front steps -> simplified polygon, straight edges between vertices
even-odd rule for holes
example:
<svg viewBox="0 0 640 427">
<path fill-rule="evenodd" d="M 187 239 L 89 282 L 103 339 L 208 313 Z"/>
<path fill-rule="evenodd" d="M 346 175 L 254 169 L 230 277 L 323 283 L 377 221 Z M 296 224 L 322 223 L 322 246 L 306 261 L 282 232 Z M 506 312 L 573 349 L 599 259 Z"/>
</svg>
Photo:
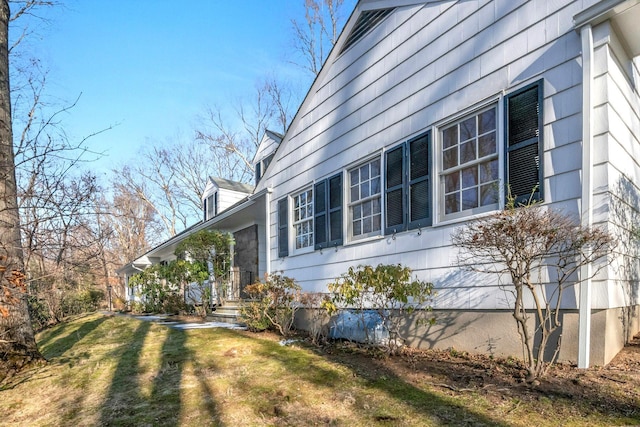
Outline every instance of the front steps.
<svg viewBox="0 0 640 427">
<path fill-rule="evenodd" d="M 243 306 L 244 302 L 240 300 L 228 300 L 222 305 L 216 306 L 214 311 L 207 315 L 207 320 L 210 321 L 228 323 L 242 323 L 240 316 L 241 310 Z"/>
</svg>

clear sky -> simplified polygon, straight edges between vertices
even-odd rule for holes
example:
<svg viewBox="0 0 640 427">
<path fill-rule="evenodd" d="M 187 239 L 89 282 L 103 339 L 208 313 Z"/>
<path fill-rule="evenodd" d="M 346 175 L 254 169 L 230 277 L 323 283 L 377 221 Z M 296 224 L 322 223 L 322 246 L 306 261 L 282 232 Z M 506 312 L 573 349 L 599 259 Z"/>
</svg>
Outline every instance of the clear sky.
<svg viewBox="0 0 640 427">
<path fill-rule="evenodd" d="M 95 167 L 103 168 L 129 161 L 143 144 L 166 141 L 179 133 L 190 136 L 197 117 L 208 106 L 230 104 L 231 100 L 250 97 L 258 80 L 274 73 L 300 80 L 304 74 L 299 67 L 290 63 L 292 44 L 291 18 L 303 19 L 303 0 L 248 0 L 234 1 L 212 0 L 62 0 L 66 6 L 49 9 L 45 14 L 51 23 L 39 32 L 40 39 L 31 47 L 49 70 L 47 93 L 69 103 L 81 94 L 79 102 L 64 119 L 64 127 L 71 138 L 77 140 L 110 126 L 115 128 L 90 139 L 90 148 L 105 152 L 109 155 Z M 356 1 L 348 1 L 344 13 L 348 16 Z"/>
</svg>

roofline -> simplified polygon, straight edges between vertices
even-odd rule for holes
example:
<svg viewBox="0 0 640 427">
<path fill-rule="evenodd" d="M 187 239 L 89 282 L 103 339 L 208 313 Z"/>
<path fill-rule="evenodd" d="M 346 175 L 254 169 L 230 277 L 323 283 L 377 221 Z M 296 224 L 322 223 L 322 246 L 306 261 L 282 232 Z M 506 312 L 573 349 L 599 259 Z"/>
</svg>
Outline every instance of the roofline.
<svg viewBox="0 0 640 427">
<path fill-rule="evenodd" d="M 588 8 L 576 14 L 573 19 L 574 23 L 574 27 L 578 30 L 583 26 L 588 24 L 592 25 L 596 25 L 640 3 L 640 0 L 601 0 Z"/>
<path fill-rule="evenodd" d="M 254 204 L 256 200 L 268 193 L 272 193 L 273 189 L 271 187 L 267 187 L 254 194 L 249 195 L 245 201 L 224 211 L 223 212 L 207 221 L 200 221 L 166 240 L 162 243 L 149 250 L 140 256 L 115 271 L 118 273 L 130 266 L 134 266 L 138 260 L 144 257 L 147 257 L 154 252 L 165 248 L 191 234 L 200 231 L 229 217 L 241 210 L 249 206 Z"/>
</svg>

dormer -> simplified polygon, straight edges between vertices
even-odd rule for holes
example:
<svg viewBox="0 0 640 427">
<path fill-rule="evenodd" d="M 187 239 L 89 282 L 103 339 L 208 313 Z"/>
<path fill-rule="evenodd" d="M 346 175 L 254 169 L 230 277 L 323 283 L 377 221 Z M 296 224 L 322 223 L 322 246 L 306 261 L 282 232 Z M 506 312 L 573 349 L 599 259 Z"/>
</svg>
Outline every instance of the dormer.
<svg viewBox="0 0 640 427">
<path fill-rule="evenodd" d="M 269 130 L 266 130 L 254 157 L 253 162 L 255 173 L 255 181 L 256 185 L 264 174 L 275 154 L 277 148 L 283 138 L 283 135 Z"/>
<path fill-rule="evenodd" d="M 210 177 L 208 181 L 202 196 L 202 201 L 204 221 L 207 221 L 225 211 L 225 210 L 241 201 L 253 193 L 254 187 L 250 185 L 221 178 Z"/>
</svg>

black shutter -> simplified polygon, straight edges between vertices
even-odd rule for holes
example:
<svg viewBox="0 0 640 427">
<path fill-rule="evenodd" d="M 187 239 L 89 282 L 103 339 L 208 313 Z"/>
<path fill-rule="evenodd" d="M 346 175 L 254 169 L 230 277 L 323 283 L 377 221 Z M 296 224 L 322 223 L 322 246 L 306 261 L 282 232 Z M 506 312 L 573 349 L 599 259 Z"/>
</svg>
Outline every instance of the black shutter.
<svg viewBox="0 0 640 427">
<path fill-rule="evenodd" d="M 329 222 L 328 230 L 329 238 L 329 245 L 332 246 L 342 245 L 343 241 L 343 227 L 342 206 L 343 202 L 342 187 L 342 173 L 328 179 L 328 185 L 329 192 L 327 200 L 328 204 Z"/>
<path fill-rule="evenodd" d="M 405 226 L 405 207 L 404 184 L 405 180 L 404 153 L 404 143 L 386 153 L 385 170 L 385 234 L 390 234 L 404 230 Z"/>
<path fill-rule="evenodd" d="M 432 221 L 431 208 L 431 181 L 430 176 L 431 164 L 430 133 L 427 133 L 408 142 L 409 180 L 409 217 L 408 228 L 410 229 L 423 227 L 431 225 Z"/>
<path fill-rule="evenodd" d="M 286 197 L 278 201 L 278 257 L 284 257 L 288 256 L 289 252 L 289 248 L 288 246 L 289 242 L 288 235 L 288 199 Z"/>
<path fill-rule="evenodd" d="M 204 214 L 203 221 L 206 221 L 207 219 L 207 198 L 205 198 L 203 202 L 203 208 Z"/>
<path fill-rule="evenodd" d="M 256 186 L 260 180 L 261 176 L 261 164 L 259 161 L 255 166 L 255 180 Z"/>
<path fill-rule="evenodd" d="M 315 211 L 314 220 L 314 233 L 315 243 L 314 248 L 319 249 L 341 245 L 343 244 L 342 227 L 342 173 L 338 175 L 314 184 L 314 207 Z"/>
<path fill-rule="evenodd" d="M 327 247 L 327 239 L 328 241 L 327 232 L 327 202 L 326 204 L 327 193 L 326 189 L 328 181 L 324 180 L 323 181 L 316 183 L 314 187 L 314 209 L 315 213 L 314 220 L 314 238 L 315 242 L 314 249 L 321 249 Z"/>
<path fill-rule="evenodd" d="M 516 197 L 516 203 L 525 203 L 531 198 L 536 201 L 542 200 L 542 179 L 543 175 L 542 162 L 542 135 L 543 129 L 542 98 L 542 80 L 508 96 L 505 105 L 506 112 L 505 116 L 506 124 L 506 180 L 512 195 Z"/>
</svg>

